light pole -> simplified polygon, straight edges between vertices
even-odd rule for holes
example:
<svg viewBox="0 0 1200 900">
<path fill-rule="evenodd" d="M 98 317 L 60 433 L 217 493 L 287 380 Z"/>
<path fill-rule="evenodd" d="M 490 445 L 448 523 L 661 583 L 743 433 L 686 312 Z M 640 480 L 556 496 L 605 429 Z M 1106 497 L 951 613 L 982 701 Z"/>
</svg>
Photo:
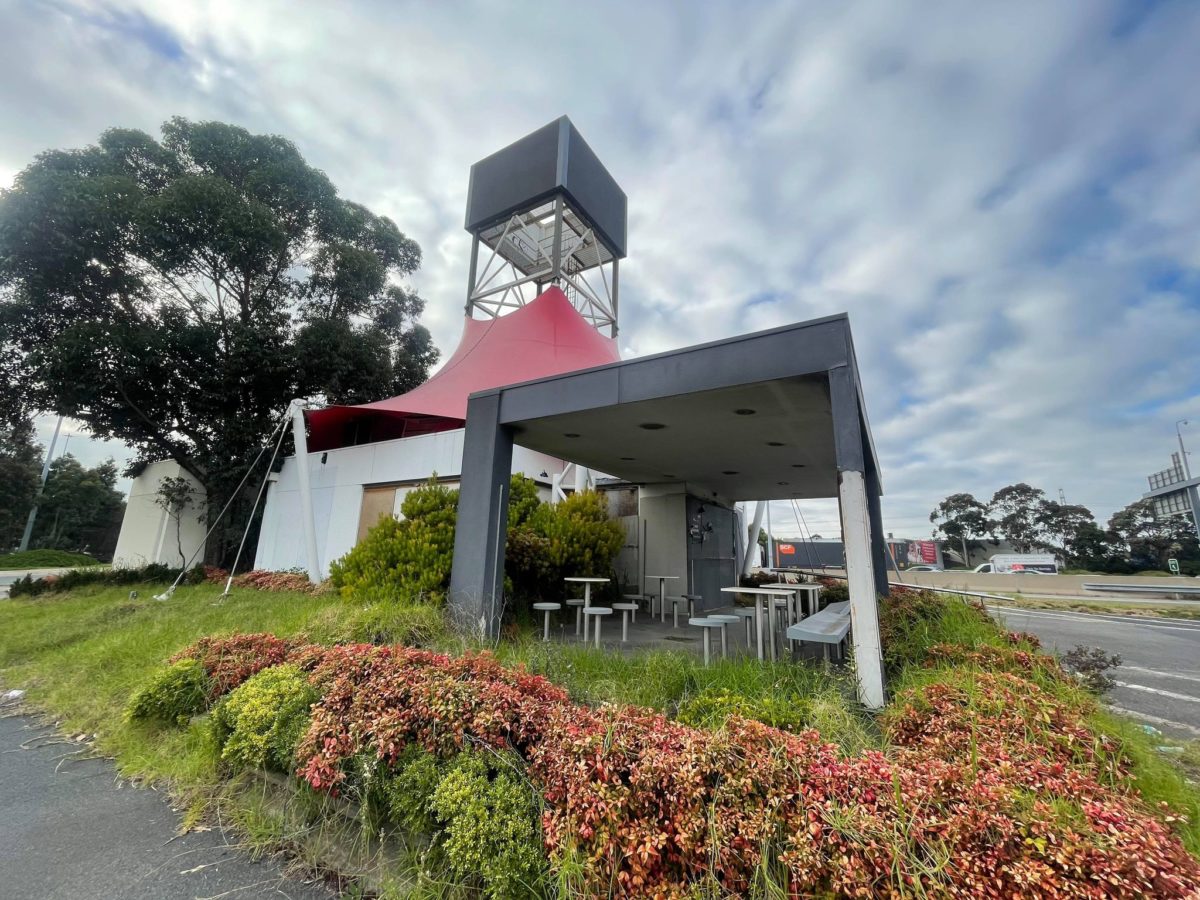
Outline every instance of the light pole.
<svg viewBox="0 0 1200 900">
<path fill-rule="evenodd" d="M 1177 420 L 1175 425 L 1180 449 L 1185 479 L 1191 480 L 1190 466 L 1188 460 L 1188 454 L 1186 450 L 1180 426 L 1189 424 L 1189 420 L 1185 419 Z"/>
<path fill-rule="evenodd" d="M 26 524 L 19 547 L 21 553 L 27 550 L 31 538 L 41 497 L 48 475 L 54 451 L 64 419 L 63 415 L 59 417 L 43 465 L 38 486 L 33 505 L 29 512 Z"/>
</svg>

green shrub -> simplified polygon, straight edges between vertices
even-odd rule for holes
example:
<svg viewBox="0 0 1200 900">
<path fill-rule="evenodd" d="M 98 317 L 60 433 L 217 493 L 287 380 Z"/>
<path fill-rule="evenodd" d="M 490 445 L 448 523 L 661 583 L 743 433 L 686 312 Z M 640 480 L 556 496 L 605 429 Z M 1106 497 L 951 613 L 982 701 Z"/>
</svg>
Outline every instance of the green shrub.
<svg viewBox="0 0 1200 900">
<path fill-rule="evenodd" d="M 393 773 L 383 779 L 381 791 L 388 819 L 406 832 L 413 835 L 433 835 L 437 828 L 432 805 L 433 797 L 442 778 L 443 770 L 435 756 L 415 745 L 409 745 L 401 755 L 395 765 Z"/>
<path fill-rule="evenodd" d="M 478 885 L 484 896 L 504 900 L 536 896 L 548 868 L 541 835 L 538 798 L 535 791 L 521 775 L 515 757 L 503 757 L 498 766 L 490 766 L 482 755 L 466 752 L 457 757 L 434 791 L 430 804 L 444 830 L 442 842 L 448 868 L 457 880 Z"/>
<path fill-rule="evenodd" d="M 430 605 L 408 606 L 387 602 L 375 602 L 347 612 L 345 607 L 331 607 L 315 617 L 307 631 L 310 641 L 323 644 L 350 643 L 395 644 L 412 647 L 433 647 L 450 634 L 442 608 Z"/>
<path fill-rule="evenodd" d="M 402 505 L 403 521 L 387 515 L 346 555 L 332 564 L 330 576 L 333 583 L 345 597 L 368 597 L 412 604 L 427 600 L 439 601 L 448 586 L 453 554 L 455 520 L 458 497 L 457 491 L 431 481 L 406 495 Z"/>
<path fill-rule="evenodd" d="M 609 576 L 614 561 L 624 543 L 625 533 L 620 524 L 608 516 L 607 502 L 604 496 L 592 490 L 573 494 L 557 504 L 542 504 L 530 513 L 525 523 L 509 529 L 506 551 L 506 570 L 516 590 L 525 597 L 563 597 L 563 578 L 570 576 Z"/>
<path fill-rule="evenodd" d="M 137 691 L 131 698 L 125 709 L 126 721 L 152 720 L 166 724 L 184 724 L 194 715 L 202 711 L 206 706 L 209 689 L 209 679 L 201 663 L 192 659 L 184 659 L 170 665 L 157 672 L 150 681 Z"/>
<path fill-rule="evenodd" d="M 285 664 L 265 669 L 251 677 L 230 693 L 213 711 L 212 728 L 223 759 L 239 767 L 252 768 L 268 768 L 287 773 L 291 771 L 295 749 L 307 726 L 311 705 L 320 698 L 303 671 L 293 665 Z"/>
<path fill-rule="evenodd" d="M 138 568 L 121 568 L 109 569 L 96 567 L 75 569 L 56 576 L 52 575 L 36 581 L 26 576 L 10 586 L 10 597 L 37 596 L 49 593 L 62 593 L 89 585 L 120 586 L 151 583 L 170 584 L 179 576 L 181 570 L 157 564 L 153 564 Z M 198 566 L 187 572 L 185 580 L 189 583 L 201 583 L 204 579 L 204 569 Z"/>
</svg>

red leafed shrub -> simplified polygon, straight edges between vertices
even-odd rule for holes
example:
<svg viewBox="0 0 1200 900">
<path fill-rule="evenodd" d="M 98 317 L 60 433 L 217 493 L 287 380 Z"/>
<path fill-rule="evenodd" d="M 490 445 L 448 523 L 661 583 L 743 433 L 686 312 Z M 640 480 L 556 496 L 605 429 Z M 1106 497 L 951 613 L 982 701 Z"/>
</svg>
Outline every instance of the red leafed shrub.
<svg viewBox="0 0 1200 900">
<path fill-rule="evenodd" d="M 391 764 L 405 747 L 413 743 L 444 757 L 462 750 L 468 738 L 499 748 L 511 746 L 521 751 L 535 745 L 548 718 L 547 707 L 567 702 L 567 693 L 540 676 L 503 667 L 487 653 L 453 657 L 409 648 L 358 645 L 334 648 L 314 667 L 312 679 L 324 687 L 324 697 L 314 708 L 311 725 L 297 752 L 303 762 L 299 774 L 315 788 L 334 788 L 344 779 L 343 762 L 368 750 Z"/>
<path fill-rule="evenodd" d="M 237 634 L 224 638 L 204 637 L 170 659 L 172 663 L 182 659 L 194 659 L 200 662 L 210 678 L 211 695 L 214 699 L 227 693 L 261 670 L 288 661 L 290 653 L 297 647 L 297 642 L 266 633 Z"/>
<path fill-rule="evenodd" d="M 1025 645 L 1034 650 L 1040 649 L 1042 645 L 1038 636 L 1032 633 L 1023 631 L 1018 632 L 1008 631 L 1002 631 L 1003 637 L 1011 644 L 1015 646 Z"/>
<path fill-rule="evenodd" d="M 584 707 L 542 677 L 502 666 L 488 653 L 454 657 L 401 647 L 295 645 L 264 634 L 201 642 L 180 656 L 200 659 L 211 676 L 225 686 L 282 657 L 304 669 L 322 694 L 297 753 L 298 773 L 316 789 L 337 791 L 354 756 L 370 752 L 390 766 L 412 744 L 448 759 L 470 742 L 512 749 L 526 761 L 529 779 L 544 797 L 543 833 L 549 857 L 580 862 L 584 896 L 669 897 L 763 894 L 767 877 L 787 896 L 1128 897 L 1192 897 L 1200 890 L 1200 867 L 1168 829 L 1169 817 L 1155 818 L 1130 790 L 1118 749 L 1086 727 L 1082 715 L 1088 701 L 1068 705 L 1013 672 L 961 672 L 901 694 L 882 720 L 890 749 L 845 758 L 815 732 L 789 733 L 734 716 L 719 730 L 694 729 L 650 711 L 618 706 Z M 1020 651 L 961 651 L 1020 668 Z"/>
<path fill-rule="evenodd" d="M 925 666 L 933 666 L 940 662 L 967 663 L 987 669 L 1020 673 L 1040 673 L 1050 677 L 1066 679 L 1066 675 L 1053 657 L 1020 649 L 992 647 L 985 644 L 972 649 L 958 644 L 934 644 L 927 648 Z"/>
</svg>

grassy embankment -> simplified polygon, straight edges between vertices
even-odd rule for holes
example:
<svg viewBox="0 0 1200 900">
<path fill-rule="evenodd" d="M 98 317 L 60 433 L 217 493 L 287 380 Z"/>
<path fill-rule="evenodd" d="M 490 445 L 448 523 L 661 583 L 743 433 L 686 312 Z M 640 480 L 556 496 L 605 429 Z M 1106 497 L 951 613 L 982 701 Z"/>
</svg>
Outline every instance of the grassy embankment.
<svg viewBox="0 0 1200 900">
<path fill-rule="evenodd" d="M 218 797 L 257 848 L 285 844 L 307 860 L 337 858 L 326 830 L 297 831 L 297 818 L 283 819 L 240 781 L 241 796 L 229 790 L 202 725 L 166 730 L 126 722 L 121 715 L 130 694 L 172 654 L 203 635 L 269 630 L 281 636 L 304 634 L 312 641 L 403 641 L 449 651 L 467 649 L 446 632 L 436 612 L 357 607 L 330 596 L 236 590 L 222 602 L 218 586 L 181 587 L 170 602 L 153 601 L 154 587 L 141 586 L 138 599 L 129 599 L 129 588 L 82 588 L 71 593 L 0 603 L 0 676 L 5 688 L 25 687 L 29 703 L 54 715 L 68 732 L 94 734 L 97 751 L 113 757 L 122 775 L 169 784 L 200 814 Z M 706 670 L 694 656 L 677 651 L 624 654 L 522 640 L 502 645 L 497 653 L 507 663 L 522 662 L 567 688 L 576 699 L 587 702 L 613 701 L 654 707 L 672 714 L 692 700 L 718 688 L 799 708 L 804 722 L 851 754 L 883 742 L 872 718 L 855 705 L 848 677 L 805 666 L 764 666 L 752 660 L 723 662 Z M 1148 803 L 1165 802 L 1189 819 L 1174 826 L 1191 853 L 1200 855 L 1200 792 L 1187 781 L 1188 767 L 1200 765 L 1200 754 L 1193 745 L 1180 757 L 1165 757 L 1136 725 L 1096 710 L 1087 720 L 1094 729 L 1117 738 L 1132 761 L 1135 780 Z M 891 650 L 900 659 L 919 659 L 923 649 L 937 643 L 1001 647 L 1000 633 L 960 604 L 951 602 L 941 620 L 909 629 Z M 897 692 L 934 682 L 969 683 L 977 668 L 943 665 L 894 668 L 891 688 Z M 1078 689 L 1049 678 L 1031 677 L 1044 689 L 1076 703 Z"/>
<path fill-rule="evenodd" d="M 39 549 L 0 554 L 0 570 L 12 570 L 68 567 L 91 566 L 101 565 L 97 560 L 86 554 L 58 550 Z"/>
</svg>

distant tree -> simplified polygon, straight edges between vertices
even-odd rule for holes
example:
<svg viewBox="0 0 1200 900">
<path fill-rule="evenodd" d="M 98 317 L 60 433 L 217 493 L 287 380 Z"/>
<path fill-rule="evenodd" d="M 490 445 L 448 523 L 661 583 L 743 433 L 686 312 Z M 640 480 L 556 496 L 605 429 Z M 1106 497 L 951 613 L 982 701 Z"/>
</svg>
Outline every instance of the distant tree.
<svg viewBox="0 0 1200 900">
<path fill-rule="evenodd" d="M 33 440 L 34 429 L 31 422 L 26 419 L 17 418 L 10 422 L 0 421 L 0 552 L 15 548 L 18 544 L 24 529 L 28 513 L 36 497 L 42 461 L 42 450 Z"/>
<path fill-rule="evenodd" d="M 1069 504 L 1062 504 L 1052 500 L 1045 500 L 1037 510 L 1036 520 L 1042 530 L 1044 546 L 1048 549 L 1056 551 L 1064 561 L 1073 566 L 1080 565 L 1080 544 L 1083 530 L 1089 525 L 1095 527 L 1094 515 L 1084 506 Z M 1092 538 L 1089 531 L 1085 537 Z"/>
<path fill-rule="evenodd" d="M 357 403 L 403 391 L 421 382 L 437 356 L 427 331 L 416 322 L 424 302 L 396 280 L 416 271 L 421 249 L 390 220 L 339 197 L 331 182 L 282 137 L 253 134 L 237 126 L 175 118 L 163 125 L 161 141 L 137 130 L 112 129 L 87 149 L 43 152 L 0 195 L 0 370 L 10 395 L 0 401 L 72 416 L 101 438 L 117 438 L 138 450 L 143 461 L 171 458 L 205 487 L 212 512 L 222 507 L 291 397 L 323 396 L 332 402 Z M 229 556 L 249 512 L 253 483 L 237 500 L 230 523 L 209 544 L 213 557 Z"/>
<path fill-rule="evenodd" d="M 988 507 L 968 493 L 957 493 L 949 496 L 938 505 L 930 514 L 930 521 L 935 525 L 934 537 L 941 536 L 953 542 L 958 543 L 962 551 L 964 565 L 969 566 L 970 557 L 969 550 L 970 545 L 990 536 L 994 532 L 995 525 L 988 517 Z"/>
<path fill-rule="evenodd" d="M 1109 529 L 1113 536 L 1127 548 L 1134 562 L 1160 569 L 1167 569 L 1167 560 L 1173 557 L 1185 559 L 1200 558 L 1200 551 L 1194 525 L 1187 516 L 1156 517 L 1152 500 L 1141 500 L 1127 506 L 1113 515 L 1109 522 Z"/>
<path fill-rule="evenodd" d="M 1129 561 L 1127 550 L 1119 539 L 1093 522 L 1082 524 L 1075 535 L 1073 549 L 1073 564 L 1078 567 L 1095 571 L 1125 574 L 1132 572 L 1135 568 Z"/>
<path fill-rule="evenodd" d="M 118 473 L 115 463 L 110 459 L 93 468 L 83 467 L 73 455 L 68 454 L 53 460 L 39 507 L 38 515 L 31 543 L 32 547 L 88 552 L 99 558 L 110 557 L 125 504 L 124 497 L 116 488 Z"/>
<path fill-rule="evenodd" d="M 996 532 L 1010 543 L 1018 552 L 1027 553 L 1039 549 L 1043 544 L 1043 535 L 1040 517 L 1045 501 L 1044 492 L 1025 483 L 1020 483 L 1002 488 L 995 493 L 989 505 L 989 513 L 996 523 Z"/>
</svg>

